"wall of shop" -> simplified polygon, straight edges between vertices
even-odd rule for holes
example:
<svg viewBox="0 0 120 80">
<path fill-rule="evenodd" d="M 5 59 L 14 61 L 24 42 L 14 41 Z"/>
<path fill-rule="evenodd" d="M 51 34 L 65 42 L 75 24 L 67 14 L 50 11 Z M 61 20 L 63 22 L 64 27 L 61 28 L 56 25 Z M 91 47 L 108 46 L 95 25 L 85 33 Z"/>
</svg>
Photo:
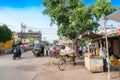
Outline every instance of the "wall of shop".
<svg viewBox="0 0 120 80">
<path fill-rule="evenodd" d="M 114 55 L 116 55 L 120 54 L 119 51 L 120 53 L 119 43 L 120 45 L 119 40 L 120 39 L 114 39 L 113 42 L 113 49 Z"/>
</svg>

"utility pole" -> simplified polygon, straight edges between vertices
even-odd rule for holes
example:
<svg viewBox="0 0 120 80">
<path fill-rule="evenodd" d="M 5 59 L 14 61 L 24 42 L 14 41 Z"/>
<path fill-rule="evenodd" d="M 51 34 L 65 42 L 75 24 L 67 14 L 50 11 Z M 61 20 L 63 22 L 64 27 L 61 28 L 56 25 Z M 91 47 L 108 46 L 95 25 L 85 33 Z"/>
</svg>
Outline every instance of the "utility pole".
<svg viewBox="0 0 120 80">
<path fill-rule="evenodd" d="M 107 30 L 106 23 L 107 19 L 105 14 L 104 13 L 101 17 L 101 18 L 104 22 L 104 26 L 105 36 L 106 47 L 107 57 L 108 62 L 107 60 L 108 64 L 108 79 L 112 78 L 111 77 L 110 70 L 110 64 L 109 57 L 108 44 L 108 39 Z"/>
<path fill-rule="evenodd" d="M 42 39 L 41 41 L 42 37 L 41 31 L 38 32 L 38 37 L 39 43 L 42 43 Z"/>
<path fill-rule="evenodd" d="M 25 51 L 25 45 L 24 47 L 25 43 L 25 38 L 26 34 L 25 36 L 26 28 L 26 27 L 22 22 L 21 25 L 21 38 L 23 50 Z"/>
</svg>

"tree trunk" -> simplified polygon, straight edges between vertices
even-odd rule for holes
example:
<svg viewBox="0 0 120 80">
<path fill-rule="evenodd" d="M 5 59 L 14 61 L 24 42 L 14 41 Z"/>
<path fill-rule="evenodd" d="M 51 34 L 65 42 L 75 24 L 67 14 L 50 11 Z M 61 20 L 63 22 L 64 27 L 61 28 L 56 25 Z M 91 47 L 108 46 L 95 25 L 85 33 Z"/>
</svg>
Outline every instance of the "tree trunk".
<svg viewBox="0 0 120 80">
<path fill-rule="evenodd" d="M 79 41 L 78 39 L 74 39 L 72 40 L 73 42 L 73 48 L 76 52 L 77 53 L 78 53 Z"/>
</svg>

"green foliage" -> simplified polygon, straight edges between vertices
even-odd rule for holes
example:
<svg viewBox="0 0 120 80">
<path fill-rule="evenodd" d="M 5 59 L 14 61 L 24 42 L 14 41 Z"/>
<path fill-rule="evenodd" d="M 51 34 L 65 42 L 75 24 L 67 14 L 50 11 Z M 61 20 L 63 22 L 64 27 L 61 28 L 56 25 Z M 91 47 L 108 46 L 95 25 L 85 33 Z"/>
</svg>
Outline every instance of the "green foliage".
<svg viewBox="0 0 120 80">
<path fill-rule="evenodd" d="M 58 42 L 58 40 L 54 40 L 53 43 L 55 46 Z"/>
<path fill-rule="evenodd" d="M 54 23 L 58 25 L 58 35 L 61 35 L 71 39 L 76 39 L 74 38 L 78 37 L 79 34 L 81 34 L 87 30 L 93 30 L 94 26 L 95 27 L 99 25 L 95 22 L 94 22 L 93 18 L 89 12 L 89 9 L 85 7 L 81 0 L 46 0 L 42 3 L 44 3 L 44 5 L 46 8 L 43 13 L 49 15 L 51 18 L 51 23 Z"/>
<path fill-rule="evenodd" d="M 72 15 L 70 17 L 70 23 L 69 27 L 76 32 L 73 32 L 77 34 L 75 35 L 80 34 L 81 34 L 88 30 L 91 31 L 97 26 L 98 26 L 98 23 L 93 20 L 93 18 L 89 12 L 89 9 L 83 6 L 82 7 L 78 7 L 76 8 L 72 11 Z"/>
<path fill-rule="evenodd" d="M 0 42 L 5 42 L 11 39 L 12 39 L 12 31 L 6 26 L 8 25 L 1 25 L 0 28 Z"/>
<path fill-rule="evenodd" d="M 34 44 L 35 39 L 30 35 L 28 35 L 27 39 L 29 40 L 31 45 Z"/>
<path fill-rule="evenodd" d="M 73 40 L 74 39 L 77 37 L 78 37 L 78 35 L 83 33 L 88 30 L 91 31 L 95 28 L 99 26 L 99 24 L 97 23 L 102 14 L 108 15 L 114 11 L 117 10 L 116 8 L 111 6 L 110 4 L 110 0 L 96 0 L 96 2 L 95 3 L 91 5 L 86 7 L 82 1 L 86 1 L 84 0 L 44 0 L 43 3 L 45 7 L 45 11 L 44 9 L 43 13 L 50 16 L 51 20 L 51 24 L 57 24 L 58 26 L 58 35 L 60 35 L 64 36 Z"/>
<path fill-rule="evenodd" d="M 68 16 L 67 12 L 68 14 L 68 9 L 65 5 L 65 0 L 46 0 L 42 3 L 44 3 L 44 5 L 46 8 L 43 12 L 43 14 L 46 14 L 50 16 L 51 20 L 51 24 L 55 23 L 59 26 L 62 24 L 66 23 L 64 22 L 68 23 L 69 21 L 68 22 L 69 18 Z"/>
<path fill-rule="evenodd" d="M 43 41 L 43 43 L 44 45 L 49 46 L 51 44 L 47 41 Z"/>
<path fill-rule="evenodd" d="M 97 19 L 95 20 L 99 20 L 99 19 L 103 13 L 105 16 L 106 16 L 117 10 L 117 8 L 112 6 L 111 6 L 110 2 L 111 4 L 110 0 L 97 0 L 95 4 L 94 2 L 94 4 L 90 6 L 91 14 Z"/>
<path fill-rule="evenodd" d="M 87 45 L 86 44 L 85 41 L 87 40 L 85 39 L 80 39 L 80 44 L 78 45 L 83 46 Z"/>
<path fill-rule="evenodd" d="M 14 44 L 19 44 L 20 42 L 19 38 L 18 40 L 16 40 Z"/>
<path fill-rule="evenodd" d="M 12 32 L 12 36 L 13 40 L 12 38 L 12 44 L 15 45 L 21 43 L 21 40 L 18 38 L 15 38 L 16 35 L 18 37 L 18 33 L 14 32 Z"/>
</svg>

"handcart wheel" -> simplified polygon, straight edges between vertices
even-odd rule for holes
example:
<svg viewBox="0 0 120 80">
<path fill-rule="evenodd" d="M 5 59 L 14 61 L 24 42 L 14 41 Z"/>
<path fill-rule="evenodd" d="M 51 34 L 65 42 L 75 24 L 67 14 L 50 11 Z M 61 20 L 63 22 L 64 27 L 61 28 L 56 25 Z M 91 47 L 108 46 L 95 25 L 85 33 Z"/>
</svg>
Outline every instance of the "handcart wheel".
<svg viewBox="0 0 120 80">
<path fill-rule="evenodd" d="M 60 59 L 58 63 L 58 67 L 60 71 L 64 71 L 65 69 L 66 63 L 65 59 Z"/>
</svg>

